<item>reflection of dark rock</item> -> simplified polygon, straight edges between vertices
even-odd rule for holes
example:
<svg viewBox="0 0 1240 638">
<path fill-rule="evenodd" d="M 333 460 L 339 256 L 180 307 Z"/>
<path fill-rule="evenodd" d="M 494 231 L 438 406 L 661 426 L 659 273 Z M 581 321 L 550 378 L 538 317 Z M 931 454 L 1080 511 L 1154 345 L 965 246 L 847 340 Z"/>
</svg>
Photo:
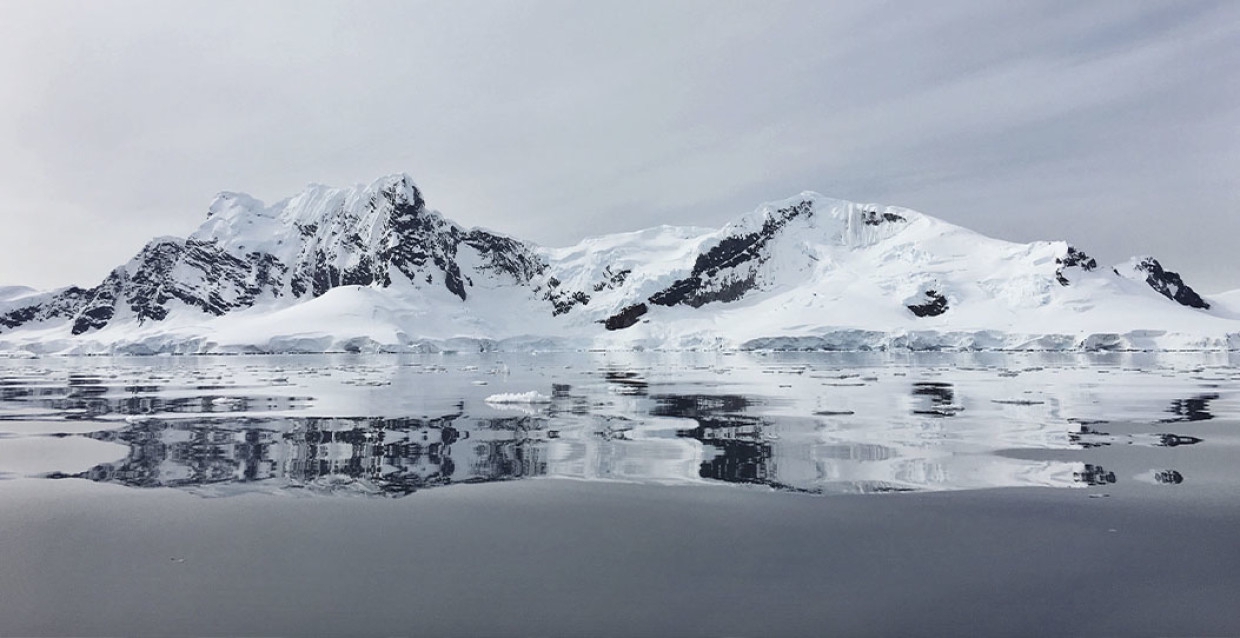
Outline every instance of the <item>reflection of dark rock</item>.
<svg viewBox="0 0 1240 638">
<path fill-rule="evenodd" d="M 602 420 L 604 424 L 596 434 L 601 440 L 609 441 L 620 440 L 630 440 L 629 435 L 633 428 L 631 421 L 622 417 L 604 417 Z"/>
<path fill-rule="evenodd" d="M 239 392 L 241 388 L 219 385 L 202 384 L 185 386 L 163 386 L 150 383 L 126 383 L 89 375 L 69 374 L 66 379 L 54 382 L 45 378 L 39 381 L 12 379 L 0 379 L 0 400 L 23 402 L 50 411 L 63 413 L 63 418 L 71 420 L 90 420 L 109 415 L 147 415 L 159 413 L 220 413 L 286 409 L 309 399 L 294 397 L 247 396 L 230 396 L 224 392 Z M 180 392 L 194 391 L 190 396 L 165 396 L 170 392 Z"/>
<path fill-rule="evenodd" d="M 609 384 L 613 384 L 616 388 L 619 394 L 630 395 L 644 395 L 647 393 L 648 383 L 635 372 L 629 371 L 618 371 L 610 370 L 605 372 L 605 377 Z"/>
<path fill-rule="evenodd" d="M 591 401 L 587 394 L 573 392 L 573 388 L 570 384 L 552 383 L 551 402 L 546 409 L 546 413 L 553 418 L 564 413 L 582 416 L 591 414 Z"/>
<path fill-rule="evenodd" d="M 1114 472 L 1107 471 L 1101 466 L 1086 464 L 1083 471 L 1079 472 L 1074 472 L 1074 480 L 1092 486 L 1097 486 L 1116 483 L 1116 476 Z"/>
<path fill-rule="evenodd" d="M 1108 446 L 1117 442 L 1128 445 L 1137 444 L 1164 447 L 1174 447 L 1182 445 L 1193 445 L 1203 441 L 1197 437 L 1172 434 L 1140 435 L 1134 437 L 1130 435 L 1120 435 L 1116 436 L 1095 430 L 1083 425 L 1079 432 L 1068 432 L 1068 440 L 1073 444 L 1086 448 Z M 1147 438 L 1152 436 L 1153 442 Z"/>
<path fill-rule="evenodd" d="M 1139 435 L 1135 438 L 1129 434 L 1114 436 L 1109 433 L 1094 430 L 1087 426 L 1081 426 L 1080 432 L 1069 432 L 1068 437 L 1070 442 L 1083 448 L 1094 448 L 1111 445 L 1116 442 L 1131 444 L 1136 443 L 1165 447 L 1173 447 L 1200 443 L 1202 439 L 1195 437 L 1168 433 L 1149 435 Z M 1147 436 L 1153 437 L 1152 443 Z"/>
<path fill-rule="evenodd" d="M 650 413 L 654 416 L 681 417 L 698 420 L 717 416 L 721 414 L 733 414 L 743 412 L 753 404 L 752 398 L 741 395 L 656 395 L 651 398 L 656 402 Z"/>
<path fill-rule="evenodd" d="M 742 413 L 755 402 L 751 398 L 740 395 L 660 395 L 653 397 L 656 406 L 650 412 L 655 416 L 670 416 L 696 420 L 697 427 L 677 431 L 677 437 L 693 439 L 702 443 L 707 456 L 698 469 L 700 478 L 733 483 L 761 484 L 780 491 L 819 493 L 820 489 L 799 487 L 781 481 L 771 440 L 765 432 L 770 425 L 766 420 Z M 881 486 L 868 486 L 869 491 L 878 491 Z"/>
<path fill-rule="evenodd" d="M 717 418 L 703 418 L 699 420 L 699 426 L 695 428 L 686 430 L 677 430 L 677 436 L 684 438 L 691 438 L 706 443 L 741 441 L 751 443 L 760 443 L 764 441 L 763 433 L 764 423 L 756 418 L 742 417 L 719 417 Z"/>
<path fill-rule="evenodd" d="M 1167 411 L 1177 416 L 1161 420 L 1161 422 L 1194 421 L 1209 420 L 1215 418 L 1209 410 L 1210 401 L 1218 399 L 1220 395 L 1211 393 L 1201 395 L 1191 398 L 1174 400 Z"/>
<path fill-rule="evenodd" d="M 194 420 L 147 420 L 120 430 L 94 433 L 93 438 L 127 444 L 131 448 L 128 458 L 120 463 L 99 465 L 74 477 L 138 487 L 195 487 L 267 482 L 277 489 L 312 488 L 348 484 L 370 493 L 401 496 L 419 489 L 447 484 L 497 481 L 546 474 L 546 465 L 541 449 L 529 443 L 529 433 L 545 425 L 535 417 L 471 419 L 459 413 L 430 419 L 396 418 L 316 418 L 273 420 L 246 419 L 227 422 Z"/>
<path fill-rule="evenodd" d="M 1069 432 L 1068 436 L 1070 443 L 1077 445 L 1083 448 L 1092 448 L 1112 445 L 1110 441 L 1102 440 L 1094 440 L 1099 437 L 1111 437 L 1109 433 L 1095 430 L 1089 426 L 1081 424 L 1079 432 Z"/>
<path fill-rule="evenodd" d="M 1199 443 L 1203 440 L 1196 437 L 1179 435 L 1167 433 L 1158 435 L 1159 441 L 1156 445 L 1167 447 L 1174 447 L 1182 445 L 1189 445 Z"/>
<path fill-rule="evenodd" d="M 751 403 L 747 397 L 736 395 L 661 395 L 653 397 L 656 402 L 652 415 L 686 418 L 697 421 L 697 428 L 677 431 L 677 436 L 697 440 L 713 453 L 700 465 L 699 474 L 702 478 L 728 482 L 765 484 L 780 487 L 777 481 L 771 447 L 763 435 L 764 422 L 759 419 L 741 414 Z"/>
<path fill-rule="evenodd" d="M 914 382 L 914 387 L 913 394 L 919 396 L 930 396 L 933 403 L 940 404 L 951 404 L 954 400 L 954 394 L 952 384 L 944 382 Z"/>
<path fill-rule="evenodd" d="M 0 380 L 0 401 L 19 401 L 34 396 L 35 390 L 30 387 L 27 382 L 17 379 L 4 378 Z"/>
<path fill-rule="evenodd" d="M 829 445 L 819 446 L 816 451 L 816 456 L 820 458 L 869 462 L 890 460 L 899 456 L 898 452 L 889 447 L 877 444 L 863 443 L 855 443 L 844 445 Z"/>
<path fill-rule="evenodd" d="M 736 440 L 717 440 L 709 442 L 719 453 L 702 463 L 699 474 L 703 478 L 735 483 L 746 483 L 769 484 L 774 478 L 771 463 L 771 449 L 769 445 L 756 444 L 750 441 Z"/>
<path fill-rule="evenodd" d="M 1177 485 L 1182 483 L 1184 479 L 1181 473 L 1175 470 L 1167 470 L 1155 471 L 1154 476 L 1155 481 L 1160 484 L 1173 485 Z"/>
<path fill-rule="evenodd" d="M 915 382 L 913 386 L 913 396 L 918 397 L 926 397 L 929 401 L 929 406 L 925 408 L 912 410 L 913 414 L 938 417 L 946 417 L 953 416 L 961 411 L 961 407 L 954 404 L 954 392 L 951 384 L 943 382 Z"/>
</svg>

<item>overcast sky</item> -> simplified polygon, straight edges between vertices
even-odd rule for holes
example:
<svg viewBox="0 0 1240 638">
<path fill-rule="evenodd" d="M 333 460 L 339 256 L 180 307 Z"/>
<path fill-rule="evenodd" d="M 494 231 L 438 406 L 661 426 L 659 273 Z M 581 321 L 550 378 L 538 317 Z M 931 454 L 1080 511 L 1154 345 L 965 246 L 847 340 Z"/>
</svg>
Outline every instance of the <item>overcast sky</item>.
<svg viewBox="0 0 1240 638">
<path fill-rule="evenodd" d="M 570 244 L 585 236 L 667 223 L 718 226 L 764 202 L 811 189 L 832 197 L 906 206 L 997 237 L 1019 241 L 1067 239 L 1108 264 L 1150 253 L 1204 292 L 1240 286 L 1240 2 L 1150 2 L 762 1 L 384 2 L 65 2 L 0 0 L 0 284 L 95 284 L 155 235 L 187 235 L 201 222 L 216 191 L 240 190 L 270 202 L 295 194 L 310 182 L 347 186 L 399 171 L 412 174 L 433 207 L 466 226 L 479 225 L 551 246 Z"/>
</svg>

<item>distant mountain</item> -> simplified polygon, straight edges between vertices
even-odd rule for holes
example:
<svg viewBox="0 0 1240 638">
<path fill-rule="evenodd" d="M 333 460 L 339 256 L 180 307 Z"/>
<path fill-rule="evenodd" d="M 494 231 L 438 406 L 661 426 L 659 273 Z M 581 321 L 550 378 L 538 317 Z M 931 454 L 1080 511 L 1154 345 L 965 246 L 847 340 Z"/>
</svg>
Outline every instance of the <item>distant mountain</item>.
<svg viewBox="0 0 1240 638">
<path fill-rule="evenodd" d="M 186 239 L 158 237 L 93 288 L 72 287 L 40 293 L 18 288 L 0 288 L 0 350 L 78 353 L 393 351 L 460 349 L 595 348 L 998 349 L 1228 349 L 1240 347 L 1240 321 L 1227 303 L 1217 308 L 1151 256 L 1108 268 L 1064 241 L 1019 244 L 996 240 L 909 209 L 833 200 L 811 192 L 765 205 L 719 230 L 667 226 L 593 238 L 567 248 L 546 248 L 481 229 L 465 229 L 427 207 L 422 194 L 406 174 L 351 188 L 310 187 L 298 195 L 268 206 L 242 193 L 221 193 L 209 207 L 206 221 Z"/>
</svg>

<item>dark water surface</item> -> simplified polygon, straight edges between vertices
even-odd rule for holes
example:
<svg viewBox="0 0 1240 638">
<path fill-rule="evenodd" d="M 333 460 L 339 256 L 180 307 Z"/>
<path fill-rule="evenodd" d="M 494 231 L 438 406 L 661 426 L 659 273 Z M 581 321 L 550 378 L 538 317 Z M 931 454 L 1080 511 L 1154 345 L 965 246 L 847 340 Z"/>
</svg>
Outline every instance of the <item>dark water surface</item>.
<svg viewBox="0 0 1240 638">
<path fill-rule="evenodd" d="M 578 353 L 0 360 L 0 480 L 0 635 L 400 635 L 783 636 L 850 635 L 1240 635 L 1240 366 L 1228 355 L 774 354 Z"/>
</svg>

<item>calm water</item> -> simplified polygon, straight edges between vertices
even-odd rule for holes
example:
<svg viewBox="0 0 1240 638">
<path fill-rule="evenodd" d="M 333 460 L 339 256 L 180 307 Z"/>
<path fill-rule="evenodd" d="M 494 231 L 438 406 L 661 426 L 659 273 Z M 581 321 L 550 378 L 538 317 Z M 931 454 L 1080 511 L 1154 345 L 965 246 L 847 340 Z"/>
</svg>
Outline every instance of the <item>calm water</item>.
<svg viewBox="0 0 1240 638">
<path fill-rule="evenodd" d="M 0 359 L 0 554 L 0 634 L 792 635 L 987 632 L 1014 635 L 1061 633 L 1240 634 L 1240 548 L 1240 366 L 1228 355 L 776 354 L 571 353 L 359 356 Z"/>
</svg>

